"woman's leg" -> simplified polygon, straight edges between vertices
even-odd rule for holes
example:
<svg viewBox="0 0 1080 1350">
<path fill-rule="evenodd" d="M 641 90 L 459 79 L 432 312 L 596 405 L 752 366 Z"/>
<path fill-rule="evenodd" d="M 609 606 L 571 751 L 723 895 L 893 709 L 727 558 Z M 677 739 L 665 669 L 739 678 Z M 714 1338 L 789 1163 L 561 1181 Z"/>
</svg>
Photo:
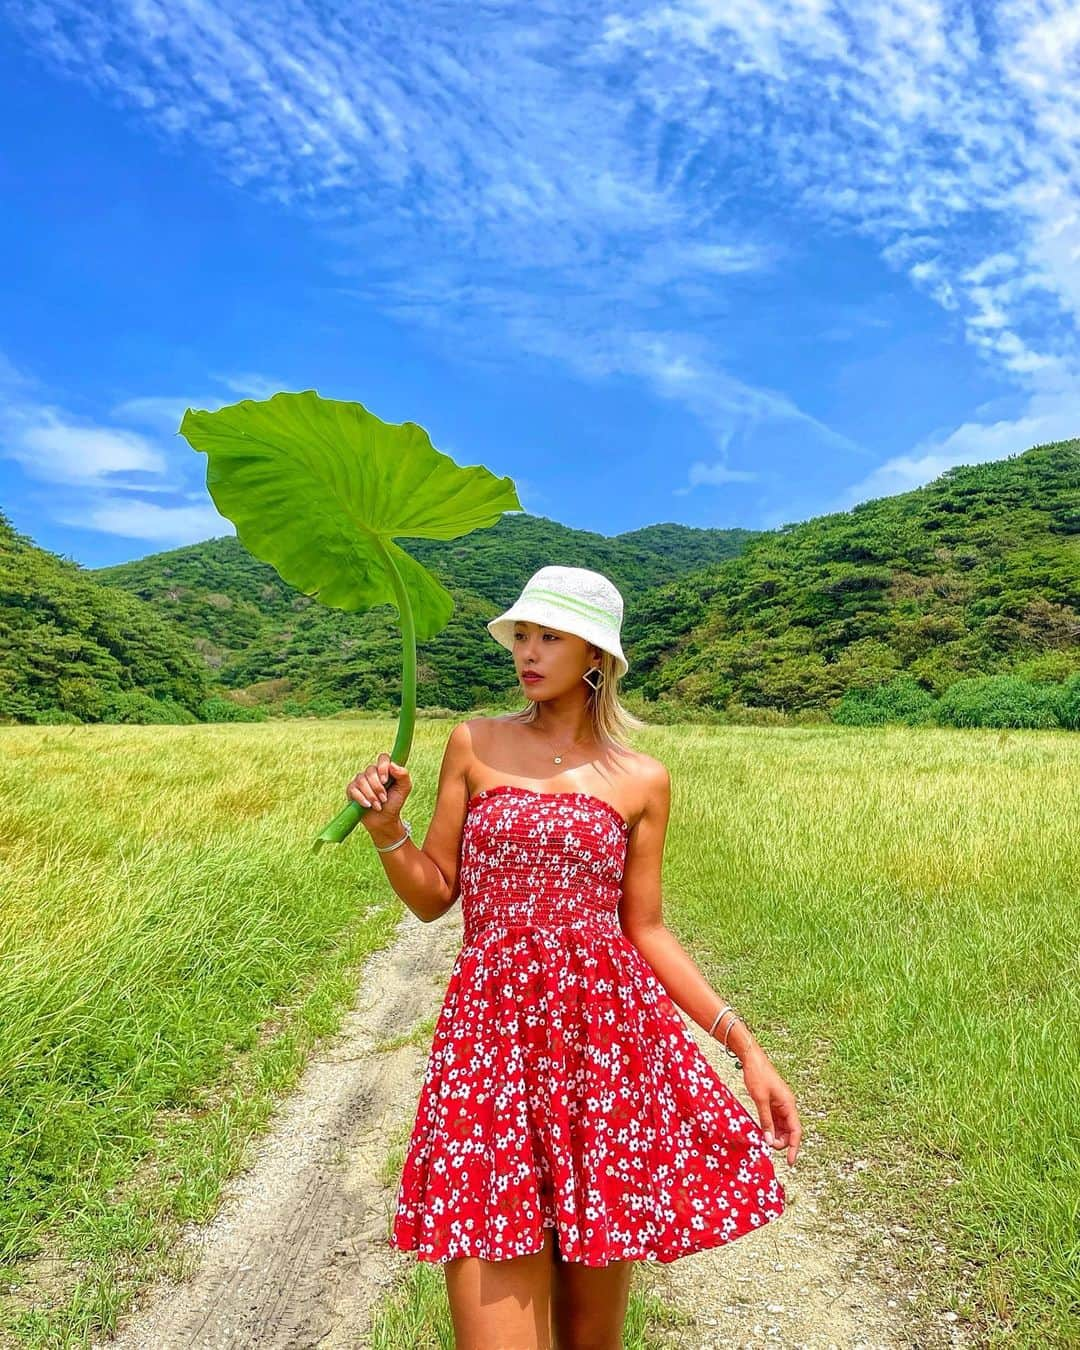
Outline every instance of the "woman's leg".
<svg viewBox="0 0 1080 1350">
<path fill-rule="evenodd" d="M 552 1311 L 556 1350 L 621 1350 L 623 1329 L 634 1262 L 629 1260 L 611 1262 L 606 1267 L 589 1267 L 581 1263 L 556 1259 L 552 1274 Z"/>
<path fill-rule="evenodd" d="M 539 1253 L 497 1261 L 468 1257 L 455 1258 L 444 1265 L 447 1292 L 454 1329 L 456 1350 L 551 1350 L 551 1279 L 553 1255 L 553 1229 L 544 1232 L 544 1246 Z"/>
</svg>

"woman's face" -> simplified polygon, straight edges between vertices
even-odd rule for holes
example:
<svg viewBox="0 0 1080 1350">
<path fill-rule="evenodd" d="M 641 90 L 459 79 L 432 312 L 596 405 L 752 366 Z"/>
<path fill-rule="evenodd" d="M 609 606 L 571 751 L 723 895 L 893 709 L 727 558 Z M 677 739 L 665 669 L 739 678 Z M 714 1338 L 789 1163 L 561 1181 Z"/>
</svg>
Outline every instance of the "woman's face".
<svg viewBox="0 0 1080 1350">
<path fill-rule="evenodd" d="M 536 696 L 551 697 L 576 687 L 593 661 L 595 648 L 579 635 L 529 622 L 515 622 L 513 652 L 516 670 L 523 688 Z M 530 674 L 538 675 L 538 679 L 526 678 Z"/>
</svg>

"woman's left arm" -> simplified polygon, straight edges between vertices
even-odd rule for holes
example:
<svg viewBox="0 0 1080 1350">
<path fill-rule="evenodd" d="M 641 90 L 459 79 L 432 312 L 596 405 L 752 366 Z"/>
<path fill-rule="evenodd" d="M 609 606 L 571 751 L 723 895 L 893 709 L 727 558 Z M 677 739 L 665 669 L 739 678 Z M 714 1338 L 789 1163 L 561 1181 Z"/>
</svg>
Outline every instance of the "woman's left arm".
<svg viewBox="0 0 1080 1350">
<path fill-rule="evenodd" d="M 663 851 L 670 809 L 670 777 L 665 766 L 656 761 L 655 773 L 649 785 L 648 800 L 629 837 L 619 913 L 622 930 L 640 952 L 674 1002 L 706 1031 L 727 1001 L 713 991 L 694 960 L 663 921 L 661 883 Z M 802 1133 L 794 1096 L 744 1021 L 734 1022 L 726 1043 L 742 1062 L 745 1085 L 757 1108 L 768 1146 L 788 1149 L 788 1165 L 794 1165 Z M 721 1018 L 716 1039 L 721 1040 L 731 1020 L 730 1014 Z"/>
</svg>

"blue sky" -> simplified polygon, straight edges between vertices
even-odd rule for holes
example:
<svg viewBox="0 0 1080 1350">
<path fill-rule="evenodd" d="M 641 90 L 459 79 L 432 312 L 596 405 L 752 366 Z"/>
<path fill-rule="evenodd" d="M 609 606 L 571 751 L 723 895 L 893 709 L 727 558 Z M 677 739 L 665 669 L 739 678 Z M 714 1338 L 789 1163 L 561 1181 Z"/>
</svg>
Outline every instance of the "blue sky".
<svg viewBox="0 0 1080 1350">
<path fill-rule="evenodd" d="M 952 464 L 985 461 L 1080 433 L 1080 13 L 1069 0 L 1005 0 L 976 6 L 923 0 L 830 5 L 823 0 L 667 0 L 661 3 L 375 4 L 293 0 L 116 0 L 107 7 L 71 0 L 0 0 L 1 243 L 7 263 L 0 280 L 0 504 L 19 530 L 86 565 L 103 565 L 231 531 L 203 489 L 204 460 L 175 434 L 182 411 L 302 387 L 361 402 L 384 419 L 420 421 L 442 452 L 514 478 L 525 510 L 608 535 L 658 522 L 769 528 L 926 483 Z"/>
</svg>

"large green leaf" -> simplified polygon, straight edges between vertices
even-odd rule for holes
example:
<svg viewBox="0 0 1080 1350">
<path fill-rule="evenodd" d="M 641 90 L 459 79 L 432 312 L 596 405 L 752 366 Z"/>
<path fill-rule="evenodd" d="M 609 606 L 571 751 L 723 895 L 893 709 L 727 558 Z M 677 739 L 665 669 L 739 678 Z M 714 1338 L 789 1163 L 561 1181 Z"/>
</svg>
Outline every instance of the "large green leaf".
<svg viewBox="0 0 1080 1350">
<path fill-rule="evenodd" d="M 416 639 L 430 639 L 445 626 L 453 610 L 452 596 L 418 563 L 393 542 L 394 537 L 454 538 L 497 523 L 504 511 L 522 509 L 510 477 L 498 478 L 480 464 L 463 467 L 433 447 L 425 430 L 415 423 L 387 424 L 358 403 L 326 399 L 312 391 L 279 393 L 264 401 L 245 400 L 214 411 L 186 410 L 179 430 L 195 450 L 208 454 L 206 485 L 219 511 L 235 524 L 239 539 L 255 557 L 271 564 L 285 581 L 329 606 L 352 612 L 397 601 L 390 564 L 396 567 L 412 607 Z"/>
</svg>

